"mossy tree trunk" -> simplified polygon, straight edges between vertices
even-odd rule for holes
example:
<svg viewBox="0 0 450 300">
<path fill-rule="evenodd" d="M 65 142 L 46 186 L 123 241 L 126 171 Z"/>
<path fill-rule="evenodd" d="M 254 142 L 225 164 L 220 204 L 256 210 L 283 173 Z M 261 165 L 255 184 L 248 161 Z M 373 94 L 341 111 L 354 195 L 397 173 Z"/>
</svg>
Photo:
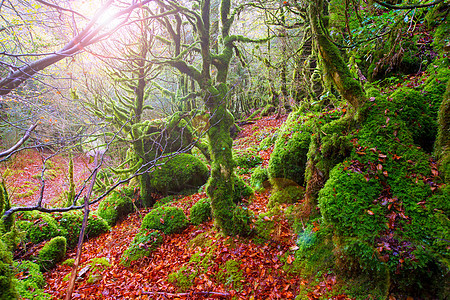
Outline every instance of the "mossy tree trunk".
<svg viewBox="0 0 450 300">
<path fill-rule="evenodd" d="M 349 69 L 336 45 L 332 43 L 323 29 L 322 14 L 324 5 L 323 0 L 311 0 L 309 3 L 308 14 L 314 45 L 323 69 L 328 79 L 332 81 L 343 98 L 347 100 L 351 106 L 357 109 L 365 102 L 366 98 L 364 91 L 360 83 L 352 77 Z"/>
</svg>

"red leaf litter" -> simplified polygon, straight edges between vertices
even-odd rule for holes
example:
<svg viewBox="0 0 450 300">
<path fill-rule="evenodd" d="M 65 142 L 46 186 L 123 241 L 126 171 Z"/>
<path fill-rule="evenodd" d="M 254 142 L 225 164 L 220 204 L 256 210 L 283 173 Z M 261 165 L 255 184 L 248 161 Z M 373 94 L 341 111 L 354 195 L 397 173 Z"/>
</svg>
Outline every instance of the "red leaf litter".
<svg viewBox="0 0 450 300">
<path fill-rule="evenodd" d="M 252 238 L 226 237 L 218 233 L 212 221 L 198 226 L 191 225 L 180 234 L 165 236 L 163 244 L 149 256 L 134 262 L 128 268 L 120 264 L 121 255 L 125 251 L 140 227 L 142 219 L 150 210 L 146 209 L 134 213 L 112 228 L 110 232 L 89 240 L 83 244 L 80 266 L 84 265 L 93 258 L 107 258 L 112 265 L 101 272 L 101 278 L 93 283 L 87 283 L 91 270 L 77 279 L 72 299 L 293 299 L 308 286 L 308 299 L 318 299 L 331 291 L 336 281 L 334 274 L 324 275 L 323 280 L 316 286 L 310 286 L 309 280 L 287 272 L 288 267 L 295 262 L 296 236 L 285 218 L 280 216 L 275 219 L 276 230 L 265 244 L 255 244 Z M 8 166 L 14 172 L 7 179 L 14 203 L 20 205 L 31 204 L 36 195 L 25 197 L 14 197 L 25 191 L 27 185 L 38 186 L 40 181 L 31 177 L 40 172 L 42 155 L 36 152 L 28 151 L 22 153 L 8 165 L 2 165 L 0 169 L 3 174 Z M 244 126 L 234 144 L 235 148 L 244 148 L 259 143 L 262 138 L 275 133 L 287 117 L 282 118 L 266 117 Z M 177 271 L 183 266 L 187 266 L 190 259 L 197 252 L 202 256 L 212 252 L 209 266 L 193 279 L 192 286 L 186 291 L 180 292 L 168 279 L 169 274 Z M 64 299 L 66 292 L 69 274 L 73 268 L 66 265 L 60 265 L 45 274 L 46 281 L 45 292 L 50 294 L 55 299 Z M 67 157 L 58 156 L 52 160 L 58 176 L 46 183 L 46 203 L 51 203 L 67 186 Z M 239 268 L 243 276 L 238 286 L 227 284 L 219 280 L 217 275 L 225 262 L 232 259 L 240 263 Z M 250 199 L 248 208 L 256 215 L 266 212 L 270 189 L 260 192 L 256 192 L 254 197 Z M 74 158 L 75 181 L 79 186 L 89 173 L 88 159 L 78 154 Z M 182 208 L 188 217 L 190 207 L 200 199 L 207 197 L 205 193 L 199 193 L 176 200 L 173 205 Z M 259 153 L 267 166 L 273 146 Z M 211 242 L 198 245 L 189 242 L 200 235 L 202 239 Z M 76 250 L 68 250 L 66 259 L 75 257 Z M 343 295 L 325 297 L 329 299 L 350 299 Z"/>
</svg>

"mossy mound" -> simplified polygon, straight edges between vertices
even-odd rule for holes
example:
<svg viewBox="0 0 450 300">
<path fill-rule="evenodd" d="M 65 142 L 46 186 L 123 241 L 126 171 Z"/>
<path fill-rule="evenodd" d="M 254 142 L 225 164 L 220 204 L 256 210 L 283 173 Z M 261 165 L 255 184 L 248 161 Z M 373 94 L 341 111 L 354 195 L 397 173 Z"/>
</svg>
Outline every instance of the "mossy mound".
<svg viewBox="0 0 450 300">
<path fill-rule="evenodd" d="M 190 154 L 182 153 L 158 162 L 162 164 L 162 165 L 156 167 L 154 171 L 151 174 L 150 184 L 153 189 L 159 192 L 167 194 L 168 193 L 177 193 L 190 188 L 197 188 L 205 184 L 209 176 L 209 172 L 206 166 L 201 160 Z"/>
<path fill-rule="evenodd" d="M 210 200 L 207 198 L 203 198 L 198 201 L 191 207 L 190 212 L 190 222 L 195 225 L 198 225 L 203 223 L 211 219 L 212 218 L 211 205 Z"/>
<path fill-rule="evenodd" d="M 24 278 L 17 281 L 17 290 L 21 298 L 26 299 L 52 299 L 51 295 L 44 293 L 42 289 L 43 289 L 46 283 L 43 275 L 38 264 L 30 261 L 22 261 L 20 262 L 15 262 L 14 266 L 16 274 L 23 274 Z"/>
<path fill-rule="evenodd" d="M 159 230 L 168 235 L 175 233 L 179 233 L 185 229 L 188 224 L 188 220 L 182 209 L 177 207 L 166 207 L 168 206 L 154 209 L 147 214 L 143 219 L 141 228 L 148 230 L 154 229 L 155 230 Z"/>
<path fill-rule="evenodd" d="M 232 289 L 238 291 L 242 289 L 244 278 L 243 271 L 241 268 L 241 262 L 234 260 L 227 260 L 224 264 L 220 266 L 220 271 L 216 275 L 216 279 L 220 282 L 224 284 L 227 288 Z"/>
<path fill-rule="evenodd" d="M 15 299 L 17 298 L 17 293 L 15 289 L 13 267 L 13 257 L 12 252 L 9 251 L 7 246 L 0 238 L 0 299 L 4 300 Z"/>
<path fill-rule="evenodd" d="M 299 201 L 304 197 L 305 191 L 303 187 L 296 185 L 290 185 L 290 186 L 279 188 L 278 187 L 273 190 L 268 202 L 267 206 L 272 207 L 278 204 L 291 204 L 295 203 Z"/>
<path fill-rule="evenodd" d="M 82 225 L 84 216 L 83 212 L 79 210 L 73 211 L 52 214 L 52 217 L 57 221 L 58 225 L 68 232 L 65 236 L 67 240 L 67 244 L 69 248 L 73 247 L 78 243 L 78 239 Z M 86 231 L 84 235 L 88 238 L 96 237 L 110 230 L 110 227 L 106 221 L 101 217 L 94 213 L 95 214 L 90 213 L 88 218 Z"/>
<path fill-rule="evenodd" d="M 302 113 L 300 111 L 291 113 L 285 123 L 280 130 L 269 162 L 268 171 L 269 178 L 286 178 L 294 181 L 299 185 L 303 185 L 304 183 L 307 155 L 311 138 L 313 131 L 312 127 L 313 123 L 309 120 L 311 116 L 301 117 Z"/>
<path fill-rule="evenodd" d="M 122 187 L 122 188 L 115 190 L 109 195 L 101 201 L 98 209 L 97 214 L 101 217 L 111 226 L 115 225 L 118 221 L 134 211 L 133 199 L 134 195 L 134 189 L 131 187 Z"/>
<path fill-rule="evenodd" d="M 49 270 L 53 268 L 59 262 L 63 259 L 66 253 L 66 245 L 67 245 L 65 237 L 60 236 L 52 239 L 44 245 L 44 246 L 40 251 L 38 257 L 39 264 L 42 270 Z"/>
<path fill-rule="evenodd" d="M 131 242 L 129 246 L 124 252 L 121 258 L 121 264 L 129 267 L 130 263 L 144 257 L 148 256 L 154 251 L 162 244 L 163 240 L 163 235 L 160 231 L 151 229 L 141 229 Z"/>
<path fill-rule="evenodd" d="M 377 277 L 389 278 L 389 288 L 395 291 L 419 297 L 434 289 L 439 294 L 435 281 L 448 271 L 448 262 L 450 258 L 447 247 L 441 242 L 448 233 L 450 225 L 447 211 L 448 207 L 443 204 L 442 196 L 432 196 L 437 187 L 429 165 L 430 155 L 414 144 L 413 137 L 415 131 L 395 108 L 396 104 L 379 97 L 372 103 L 368 103 L 364 113 L 366 117 L 360 128 L 352 135 L 353 150 L 347 160 L 335 166 L 330 173 L 330 177 L 319 194 L 318 202 L 324 221 L 324 228 L 333 228 L 334 253 L 338 253 L 336 267 L 343 273 L 352 275 L 365 273 Z"/>
<path fill-rule="evenodd" d="M 245 150 L 234 150 L 233 153 L 233 160 L 235 161 L 236 165 L 238 168 L 238 173 L 244 174 L 249 172 L 250 170 L 251 169 L 261 164 L 262 162 L 262 158 L 258 155 L 256 150 L 249 148 Z"/>
<path fill-rule="evenodd" d="M 58 225 L 57 221 L 47 214 L 36 211 L 30 212 L 22 212 L 17 214 L 17 220 L 16 224 L 19 230 L 26 232 L 27 239 L 34 244 L 38 244 L 42 242 L 58 236 L 67 236 L 67 231 L 63 228 Z"/>
<path fill-rule="evenodd" d="M 264 187 L 264 183 L 268 181 L 269 177 L 268 178 L 268 173 L 267 168 L 265 168 L 261 166 L 259 166 L 253 170 L 250 180 L 250 182 L 251 186 L 255 188 L 257 190 L 263 189 Z"/>
</svg>

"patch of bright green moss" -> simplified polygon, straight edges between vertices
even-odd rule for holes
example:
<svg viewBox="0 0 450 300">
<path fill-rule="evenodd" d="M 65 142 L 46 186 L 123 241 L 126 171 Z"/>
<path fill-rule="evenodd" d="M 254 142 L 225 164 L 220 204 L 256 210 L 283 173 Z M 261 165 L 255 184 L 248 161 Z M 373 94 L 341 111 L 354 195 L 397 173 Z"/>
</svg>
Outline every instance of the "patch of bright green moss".
<svg viewBox="0 0 450 300">
<path fill-rule="evenodd" d="M 190 212 L 190 220 L 192 224 L 197 225 L 201 224 L 211 219 L 212 217 L 211 207 L 210 200 L 206 198 L 203 198 L 198 201 L 191 207 Z"/>
<path fill-rule="evenodd" d="M 134 191 L 132 187 L 122 187 L 121 189 L 115 190 L 109 195 L 101 201 L 99 207 L 97 211 L 98 215 L 101 217 L 111 226 L 115 225 L 118 221 L 134 211 L 133 199 L 134 195 Z"/>
<path fill-rule="evenodd" d="M 175 233 L 179 233 L 185 229 L 188 223 L 187 218 L 182 209 L 177 207 L 169 207 L 167 206 L 154 209 L 147 214 L 144 218 L 142 222 L 142 229 L 152 229 L 159 230 L 169 235 Z"/>
<path fill-rule="evenodd" d="M 164 165 L 157 166 L 151 174 L 151 178 L 150 182 L 152 187 L 156 190 L 163 193 L 175 193 L 190 188 L 197 188 L 202 185 L 205 184 L 209 176 L 209 172 L 205 164 L 199 159 L 191 154 L 182 153 L 168 159 L 165 159 L 157 164 L 161 163 Z"/>
<path fill-rule="evenodd" d="M 16 223 L 19 230 L 26 232 L 27 238 L 34 244 L 38 244 L 43 241 L 48 240 L 54 237 L 59 236 L 66 236 L 67 232 L 64 228 L 60 227 L 56 221 L 49 215 L 44 213 L 35 211 L 31 212 L 27 212 L 19 213 L 17 216 L 18 221 Z"/>
<path fill-rule="evenodd" d="M 264 188 L 264 183 L 268 181 L 269 177 L 268 178 L 268 173 L 267 168 L 265 168 L 261 166 L 259 166 L 253 170 L 250 181 L 251 186 L 255 188 L 256 190 L 260 190 Z"/>
<path fill-rule="evenodd" d="M 227 260 L 220 268 L 219 272 L 217 272 L 216 277 L 217 280 L 222 283 L 229 288 L 238 291 L 242 289 L 243 285 L 244 276 L 240 266 L 242 264 L 238 261 L 234 260 Z"/>
<path fill-rule="evenodd" d="M 121 265 L 129 266 L 131 262 L 135 261 L 143 257 L 148 256 L 154 251 L 162 244 L 163 240 L 163 235 L 160 231 L 151 229 L 141 229 L 138 233 L 134 238 L 127 249 L 126 249 L 121 258 Z"/>
<path fill-rule="evenodd" d="M 44 245 L 44 247 L 40 250 L 39 254 L 38 259 L 40 265 L 43 270 L 48 270 L 52 269 L 55 265 L 63 259 L 66 253 L 66 238 L 61 236 L 52 239 Z"/>
</svg>

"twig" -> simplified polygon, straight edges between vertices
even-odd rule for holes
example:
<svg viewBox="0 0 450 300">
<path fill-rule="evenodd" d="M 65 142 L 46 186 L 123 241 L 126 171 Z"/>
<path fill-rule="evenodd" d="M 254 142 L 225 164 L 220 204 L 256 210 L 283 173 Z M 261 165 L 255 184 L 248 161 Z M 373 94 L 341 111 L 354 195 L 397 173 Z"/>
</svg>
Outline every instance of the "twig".
<svg viewBox="0 0 450 300">
<path fill-rule="evenodd" d="M 84 216 L 82 225 L 77 246 L 77 252 L 73 268 L 66 295 L 65 300 L 70 300 L 71 298 L 75 283 L 77 273 L 77 269 L 80 261 L 82 250 L 82 246 L 84 238 L 84 234 L 86 229 L 89 212 L 89 199 L 91 195 L 95 182 L 98 169 L 99 168 L 95 168 L 92 178 L 91 184 L 88 191 L 87 195 L 85 195 L 84 200 Z M 98 152 L 95 157 L 95 165 L 98 165 Z"/>
</svg>

